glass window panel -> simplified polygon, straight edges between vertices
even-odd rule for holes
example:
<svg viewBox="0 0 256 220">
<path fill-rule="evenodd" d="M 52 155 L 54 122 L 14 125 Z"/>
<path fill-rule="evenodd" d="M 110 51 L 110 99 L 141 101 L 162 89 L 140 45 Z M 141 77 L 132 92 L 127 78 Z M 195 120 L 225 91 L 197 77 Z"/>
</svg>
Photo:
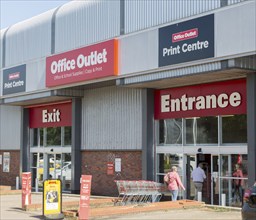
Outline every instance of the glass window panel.
<svg viewBox="0 0 256 220">
<path fill-rule="evenodd" d="M 71 186 L 71 182 L 72 172 L 71 154 L 69 153 L 65 153 L 67 154 L 63 154 L 63 158 L 62 171 L 62 178 L 64 190 L 70 190 Z"/>
<path fill-rule="evenodd" d="M 170 170 L 172 166 L 176 166 L 178 170 L 177 171 L 181 179 L 182 182 L 183 178 L 182 174 L 183 162 L 183 155 L 181 154 L 158 154 L 158 160 L 159 158 L 158 165 L 158 173 L 160 173 L 161 175 L 158 174 L 158 181 L 162 183 L 164 182 L 163 180 L 164 174 L 170 172 Z M 183 199 L 183 192 L 181 191 L 180 190 L 178 195 L 179 199 Z"/>
<path fill-rule="evenodd" d="M 64 144 L 65 146 L 69 145 L 70 147 L 71 143 L 71 137 L 72 139 L 71 133 L 71 129 L 72 131 L 71 127 L 65 127 L 64 130 L 65 128 L 64 132 L 65 130 L 64 135 Z"/>
<path fill-rule="evenodd" d="M 33 134 L 33 146 L 36 147 L 43 146 L 43 129 L 41 128 L 36 128 L 32 130 Z"/>
<path fill-rule="evenodd" d="M 165 128 L 164 124 L 165 124 L 164 120 L 159 120 L 159 144 L 164 144 L 165 142 L 165 133 L 164 126 Z"/>
<path fill-rule="evenodd" d="M 182 144 L 182 119 L 169 119 L 165 120 L 160 120 L 159 123 L 159 144 Z"/>
<path fill-rule="evenodd" d="M 223 143 L 247 143 L 247 119 L 246 115 L 236 115 L 232 116 L 222 116 L 222 128 L 223 136 L 222 134 L 223 139 Z"/>
<path fill-rule="evenodd" d="M 61 127 L 50 127 L 52 128 L 47 128 L 47 146 L 61 146 Z"/>
<path fill-rule="evenodd" d="M 218 142 L 218 118 L 216 117 L 208 117 L 196 118 L 186 119 L 186 144 L 217 144 Z"/>
<path fill-rule="evenodd" d="M 173 166 L 177 166 L 179 175 L 182 176 L 183 160 L 183 155 L 181 154 L 159 154 L 159 168 L 158 166 L 159 173 L 165 173 L 170 172 L 171 167 Z"/>
<path fill-rule="evenodd" d="M 227 205 L 231 206 L 240 207 L 241 207 L 242 203 L 242 197 L 244 190 L 244 189 L 248 187 L 248 180 L 247 175 L 248 177 L 248 166 L 247 155 L 235 154 L 231 154 L 233 155 L 221 155 L 221 167 L 220 165 L 221 171 L 221 188 L 220 192 L 226 194 L 226 197 Z"/>
</svg>

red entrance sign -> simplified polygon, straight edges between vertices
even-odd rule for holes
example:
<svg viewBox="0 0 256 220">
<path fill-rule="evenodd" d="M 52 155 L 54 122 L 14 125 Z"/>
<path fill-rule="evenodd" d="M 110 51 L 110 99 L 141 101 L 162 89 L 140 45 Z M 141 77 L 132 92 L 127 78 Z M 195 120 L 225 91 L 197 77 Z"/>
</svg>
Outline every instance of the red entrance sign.
<svg viewBox="0 0 256 220">
<path fill-rule="evenodd" d="M 31 172 L 24 172 L 26 173 L 22 173 L 22 208 L 24 209 L 26 205 L 30 205 L 31 203 Z"/>
<path fill-rule="evenodd" d="M 82 175 L 81 177 L 80 194 L 79 214 L 79 219 L 82 220 L 88 220 L 89 218 L 89 210 L 90 200 L 91 188 L 91 184 L 92 176 L 90 175 Z"/>
<path fill-rule="evenodd" d="M 46 58 L 46 86 L 49 87 L 79 82 L 111 76 L 114 76 L 118 74 L 118 39 L 114 39 L 108 41 L 74 50 L 52 56 Z"/>
<path fill-rule="evenodd" d="M 160 90 L 155 91 L 155 119 L 176 118 L 196 117 L 211 116 L 223 115 L 238 114 L 246 114 L 246 82 L 245 79 L 228 81 L 205 84 Z"/>
</svg>

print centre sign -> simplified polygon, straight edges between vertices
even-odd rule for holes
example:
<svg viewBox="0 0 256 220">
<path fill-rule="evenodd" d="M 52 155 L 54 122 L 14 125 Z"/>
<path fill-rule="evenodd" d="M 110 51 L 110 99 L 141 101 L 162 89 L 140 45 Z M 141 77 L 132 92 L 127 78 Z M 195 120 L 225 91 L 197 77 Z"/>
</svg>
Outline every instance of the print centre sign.
<svg viewBox="0 0 256 220">
<path fill-rule="evenodd" d="M 213 14 L 183 22 L 172 25 L 165 27 L 159 29 L 159 67 L 191 61 L 213 57 L 214 57 L 214 15 Z"/>
</svg>

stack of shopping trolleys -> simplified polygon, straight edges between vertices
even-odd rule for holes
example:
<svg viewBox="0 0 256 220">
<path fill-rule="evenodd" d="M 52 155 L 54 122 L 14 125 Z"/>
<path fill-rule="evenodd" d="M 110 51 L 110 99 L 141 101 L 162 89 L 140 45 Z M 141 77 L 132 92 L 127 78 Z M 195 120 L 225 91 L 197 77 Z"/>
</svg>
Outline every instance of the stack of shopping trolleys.
<svg viewBox="0 0 256 220">
<path fill-rule="evenodd" d="M 118 197 L 114 202 L 115 205 L 120 205 L 135 204 L 146 203 L 159 202 L 162 196 L 161 191 L 162 184 L 153 181 L 139 180 L 115 180 L 118 189 L 119 195 Z"/>
</svg>

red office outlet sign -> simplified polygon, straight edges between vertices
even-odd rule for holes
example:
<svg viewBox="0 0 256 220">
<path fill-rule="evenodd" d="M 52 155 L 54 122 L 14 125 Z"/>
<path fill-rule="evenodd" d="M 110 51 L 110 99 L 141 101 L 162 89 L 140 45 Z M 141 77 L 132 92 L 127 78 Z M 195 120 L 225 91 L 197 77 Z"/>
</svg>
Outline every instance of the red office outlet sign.
<svg viewBox="0 0 256 220">
<path fill-rule="evenodd" d="M 243 78 L 242 80 L 238 80 L 228 81 L 190 86 L 160 90 L 155 91 L 155 119 L 176 118 L 196 117 L 209 116 L 223 115 L 236 114 L 246 114 L 246 82 Z"/>
<path fill-rule="evenodd" d="M 110 76 L 114 76 L 118 74 L 118 40 L 114 39 L 101 43 L 81 48 L 60 54 L 52 56 L 46 58 L 46 86 L 50 87 L 73 83 L 83 81 L 106 77 Z"/>
<path fill-rule="evenodd" d="M 64 103 L 51 105 L 34 107 L 29 109 L 29 116 L 30 128 L 35 128 L 52 127 L 71 126 L 72 120 L 72 106 L 71 102 L 67 102 L 69 103 Z"/>
</svg>

